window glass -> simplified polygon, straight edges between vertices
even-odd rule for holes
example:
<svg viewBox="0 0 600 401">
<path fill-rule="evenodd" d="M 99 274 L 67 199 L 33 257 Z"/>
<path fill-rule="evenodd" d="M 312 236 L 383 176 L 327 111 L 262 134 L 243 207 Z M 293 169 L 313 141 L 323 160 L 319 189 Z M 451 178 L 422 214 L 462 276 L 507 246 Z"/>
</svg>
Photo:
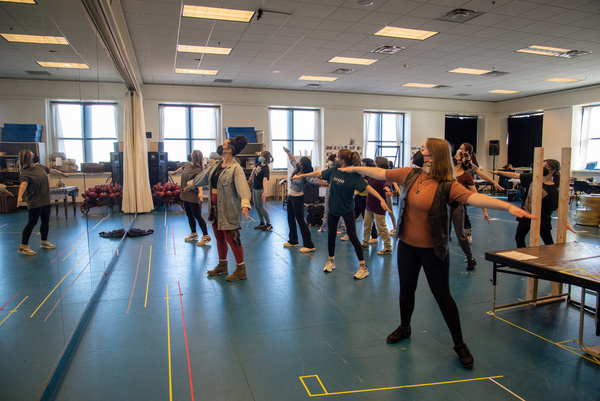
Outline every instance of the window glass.
<svg viewBox="0 0 600 401">
<path fill-rule="evenodd" d="M 318 134 L 319 110 L 293 109 L 280 109 L 272 108 L 269 113 L 271 136 L 271 148 L 274 159 L 273 169 L 286 169 L 289 162 L 289 158 L 283 150 L 284 146 L 288 148 L 294 156 L 305 155 L 313 158 L 313 164 L 314 166 L 317 153 L 316 145 Z"/>
<path fill-rule="evenodd" d="M 363 157 L 375 159 L 379 155 L 387 158 L 394 164 L 394 168 L 403 165 L 402 156 L 404 153 L 404 114 L 400 113 L 392 113 L 364 112 L 365 125 L 366 132 L 364 133 L 365 143 L 365 147 Z"/>
</svg>

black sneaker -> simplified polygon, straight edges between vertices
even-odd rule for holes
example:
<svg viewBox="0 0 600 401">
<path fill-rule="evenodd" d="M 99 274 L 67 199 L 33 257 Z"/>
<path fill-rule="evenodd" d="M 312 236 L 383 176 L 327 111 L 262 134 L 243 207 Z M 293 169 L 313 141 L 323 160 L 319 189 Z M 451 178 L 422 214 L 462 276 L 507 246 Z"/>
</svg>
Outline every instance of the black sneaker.
<svg viewBox="0 0 600 401">
<path fill-rule="evenodd" d="M 468 369 L 472 369 L 474 364 L 474 359 L 465 343 L 461 343 L 454 347 L 454 349 L 458 356 L 464 368 Z"/>
<path fill-rule="evenodd" d="M 400 340 L 409 338 L 411 335 L 411 327 L 406 328 L 401 325 L 398 328 L 387 337 L 387 343 L 392 344 L 398 343 Z"/>
<path fill-rule="evenodd" d="M 265 225 L 262 229 L 264 231 L 269 231 L 273 230 L 273 226 L 270 224 Z"/>
<path fill-rule="evenodd" d="M 261 222 L 259 225 L 259 226 L 254 227 L 255 230 L 262 230 L 266 227 L 264 223 Z"/>
<path fill-rule="evenodd" d="M 468 271 L 473 271 L 476 265 L 476 260 L 473 258 L 469 258 L 467 263 L 467 267 L 466 270 Z"/>
</svg>

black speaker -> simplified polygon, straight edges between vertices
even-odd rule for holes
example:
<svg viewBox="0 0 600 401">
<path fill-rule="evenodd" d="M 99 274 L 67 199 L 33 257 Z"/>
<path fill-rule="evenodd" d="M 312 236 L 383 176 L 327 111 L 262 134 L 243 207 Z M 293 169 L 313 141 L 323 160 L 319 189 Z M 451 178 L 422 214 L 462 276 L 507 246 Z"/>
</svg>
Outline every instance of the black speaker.
<svg viewBox="0 0 600 401">
<path fill-rule="evenodd" d="M 499 140 L 490 140 L 489 143 L 489 155 L 492 156 L 498 156 L 499 154 L 499 150 L 500 144 Z"/>
<path fill-rule="evenodd" d="M 152 186 L 160 182 L 164 184 L 168 181 L 167 162 L 167 153 L 152 152 L 148 152 L 148 163 L 149 177 L 150 185 Z"/>
<path fill-rule="evenodd" d="M 113 184 L 117 183 L 123 186 L 123 152 L 110 152 L 111 162 L 111 166 L 112 182 Z"/>
</svg>

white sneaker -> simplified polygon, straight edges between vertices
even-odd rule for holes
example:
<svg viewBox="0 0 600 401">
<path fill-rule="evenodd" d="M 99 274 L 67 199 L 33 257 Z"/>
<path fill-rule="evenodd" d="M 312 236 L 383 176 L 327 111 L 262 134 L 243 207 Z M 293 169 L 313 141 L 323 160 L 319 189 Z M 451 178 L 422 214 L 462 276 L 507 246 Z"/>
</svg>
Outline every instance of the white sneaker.
<svg viewBox="0 0 600 401">
<path fill-rule="evenodd" d="M 469 244 L 472 244 L 473 243 L 472 238 L 471 234 L 470 236 L 469 234 L 467 237 Z"/>
<path fill-rule="evenodd" d="M 366 265 L 361 265 L 359 269 L 354 276 L 355 279 L 362 279 L 366 278 L 369 274 L 369 272 L 367 269 Z"/>
<path fill-rule="evenodd" d="M 396 230 L 394 229 L 390 231 L 389 234 L 393 236 L 397 235 L 396 234 Z"/>
<path fill-rule="evenodd" d="M 211 242 L 212 239 L 211 238 L 209 235 L 204 235 L 201 240 L 197 243 L 197 246 L 201 246 L 205 245 L 210 242 Z"/>
<path fill-rule="evenodd" d="M 342 241 L 346 241 L 349 240 L 349 235 L 345 234 L 347 235 L 342 236 L 341 239 Z"/>
<path fill-rule="evenodd" d="M 331 260 L 327 262 L 324 268 L 324 272 L 331 272 L 335 269 L 335 265 L 334 261 L 331 261 Z"/>
<path fill-rule="evenodd" d="M 376 244 L 378 243 L 378 239 L 374 238 L 372 238 L 369 240 L 369 244 Z"/>
<path fill-rule="evenodd" d="M 282 245 L 285 247 L 295 247 L 298 245 L 296 244 L 292 244 L 288 242 L 287 242 Z"/>
<path fill-rule="evenodd" d="M 316 248 L 312 247 L 314 248 L 302 247 L 299 251 L 303 253 L 306 253 L 315 251 Z"/>
<path fill-rule="evenodd" d="M 185 242 L 189 242 L 194 241 L 198 239 L 198 234 L 196 233 L 192 233 L 187 237 L 185 238 Z"/>
<path fill-rule="evenodd" d="M 46 240 L 47 241 L 42 241 L 40 242 L 40 246 L 41 248 L 50 249 L 55 249 L 56 247 L 56 246 L 50 243 Z"/>
<path fill-rule="evenodd" d="M 18 252 L 29 256 L 34 255 L 37 253 L 31 249 L 28 245 L 20 245 L 18 249 Z"/>
</svg>

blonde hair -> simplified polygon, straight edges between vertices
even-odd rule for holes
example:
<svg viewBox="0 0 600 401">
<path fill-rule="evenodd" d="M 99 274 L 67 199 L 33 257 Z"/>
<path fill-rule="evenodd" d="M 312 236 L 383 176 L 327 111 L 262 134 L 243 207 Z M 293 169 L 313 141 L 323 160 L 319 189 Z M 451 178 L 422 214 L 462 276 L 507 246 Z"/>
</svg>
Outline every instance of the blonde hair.
<svg viewBox="0 0 600 401">
<path fill-rule="evenodd" d="M 33 158 L 33 154 L 30 150 L 24 149 L 19 152 L 18 158 L 18 162 L 20 166 L 21 171 L 26 168 L 32 167 L 34 165 Z"/>
<path fill-rule="evenodd" d="M 428 138 L 425 145 L 430 154 L 433 158 L 431 171 L 430 173 L 431 177 L 439 181 L 450 181 L 454 180 L 454 176 L 451 152 L 449 143 L 446 140 L 438 138 Z"/>
</svg>

